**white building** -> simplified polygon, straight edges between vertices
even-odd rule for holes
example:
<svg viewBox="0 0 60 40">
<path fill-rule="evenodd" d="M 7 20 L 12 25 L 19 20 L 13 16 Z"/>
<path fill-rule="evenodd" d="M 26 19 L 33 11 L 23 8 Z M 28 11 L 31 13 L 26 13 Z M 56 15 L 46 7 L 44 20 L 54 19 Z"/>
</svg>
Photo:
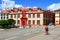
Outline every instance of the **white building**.
<svg viewBox="0 0 60 40">
<path fill-rule="evenodd" d="M 14 19 L 16 23 L 15 25 L 18 26 L 23 26 L 23 25 L 27 26 L 31 25 L 32 26 L 43 26 L 45 24 L 43 23 L 47 23 L 43 21 L 45 20 L 44 17 L 45 19 L 44 14 L 44 10 L 43 10 L 39 8 L 25 8 L 17 9 L 19 8 L 14 8 L 10 10 L 2 10 L 1 18 L 2 17 L 1 19 L 5 20 L 8 19 Z M 50 17 L 49 14 L 48 17 Z M 47 20 L 48 20 L 48 19 L 47 18 Z"/>
</svg>

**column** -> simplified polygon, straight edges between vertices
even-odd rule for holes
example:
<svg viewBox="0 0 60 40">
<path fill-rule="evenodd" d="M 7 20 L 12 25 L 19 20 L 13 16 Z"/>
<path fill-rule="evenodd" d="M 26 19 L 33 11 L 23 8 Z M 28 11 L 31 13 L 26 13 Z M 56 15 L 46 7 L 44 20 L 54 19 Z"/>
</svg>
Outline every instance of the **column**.
<svg viewBox="0 0 60 40">
<path fill-rule="evenodd" d="M 13 20 L 14 18 L 14 13 L 13 15 Z"/>
<path fill-rule="evenodd" d="M 12 18 L 11 17 L 10 13 L 8 16 L 8 19 Z"/>
<path fill-rule="evenodd" d="M 2 20 L 4 20 L 4 14 L 2 14 Z"/>
<path fill-rule="evenodd" d="M 18 14 L 16 14 L 16 26 L 18 26 Z"/>
<path fill-rule="evenodd" d="M 44 26 L 43 25 L 43 14 L 40 14 L 40 25 Z"/>
</svg>

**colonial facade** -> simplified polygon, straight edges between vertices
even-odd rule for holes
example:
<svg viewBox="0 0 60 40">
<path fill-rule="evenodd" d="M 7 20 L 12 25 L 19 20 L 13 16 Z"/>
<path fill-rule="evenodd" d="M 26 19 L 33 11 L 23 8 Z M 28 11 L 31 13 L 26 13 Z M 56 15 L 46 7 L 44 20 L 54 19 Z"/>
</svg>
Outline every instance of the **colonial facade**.
<svg viewBox="0 0 60 40">
<path fill-rule="evenodd" d="M 54 18 L 55 16 L 52 17 L 52 15 L 51 14 L 53 14 L 54 15 L 54 13 L 50 11 L 46 11 L 39 8 L 21 8 L 22 9 L 14 8 L 9 10 L 2 10 L 2 12 L 1 12 L 2 14 L 0 15 L 1 16 L 1 18 L 3 21 L 4 19 L 11 19 L 11 18 L 15 20 L 15 23 L 17 23 L 15 24 L 16 26 L 22 26 L 25 25 L 25 26 L 29 26 L 30 24 L 31 26 L 42 26 L 50 23 L 50 22 L 53 22 L 54 23 L 55 20 Z M 4 16 L 2 16 L 3 14 Z M 5 15 L 7 15 L 5 16 Z M 51 15 L 49 16 L 49 15 Z M 50 13 L 50 14 L 49 13 Z M 3 18 L 3 19 L 2 18 Z M 52 19 L 51 18 L 52 18 Z M 51 19 L 51 20 L 50 20 Z"/>
</svg>

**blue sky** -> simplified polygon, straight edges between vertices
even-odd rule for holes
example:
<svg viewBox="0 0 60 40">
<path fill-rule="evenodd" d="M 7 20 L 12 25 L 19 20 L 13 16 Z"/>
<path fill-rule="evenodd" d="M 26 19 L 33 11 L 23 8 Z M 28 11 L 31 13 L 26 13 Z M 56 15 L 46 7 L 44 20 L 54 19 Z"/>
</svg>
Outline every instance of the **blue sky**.
<svg viewBox="0 0 60 40">
<path fill-rule="evenodd" d="M 44 9 L 48 9 L 45 7 L 47 7 L 52 4 L 55 3 L 60 3 L 60 0 L 13 0 L 16 2 L 14 3 L 25 5 L 23 6 L 28 6 L 32 7 L 35 6 L 40 7 Z"/>
<path fill-rule="evenodd" d="M 60 9 L 59 5 L 60 7 L 60 0 L 4 0 L 2 1 L 10 1 L 14 1 L 14 3 L 10 5 L 14 5 L 13 4 L 17 6 L 20 6 L 18 5 L 25 7 L 37 7 L 47 10 L 48 9 L 53 10 Z M 0 4 L 3 4 L 1 3 L 3 2 L 1 1 L 3 0 L 1 0 L 0 0 Z"/>
</svg>

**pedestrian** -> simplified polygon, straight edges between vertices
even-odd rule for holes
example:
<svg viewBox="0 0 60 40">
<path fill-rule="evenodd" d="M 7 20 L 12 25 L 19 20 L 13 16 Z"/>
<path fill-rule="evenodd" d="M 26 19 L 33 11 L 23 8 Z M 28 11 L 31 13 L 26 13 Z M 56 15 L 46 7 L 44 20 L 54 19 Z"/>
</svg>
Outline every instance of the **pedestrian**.
<svg viewBox="0 0 60 40">
<path fill-rule="evenodd" d="M 23 28 L 25 28 L 25 25 L 23 25 Z"/>
<path fill-rule="evenodd" d="M 29 28 L 31 28 L 31 25 L 29 25 Z"/>
<path fill-rule="evenodd" d="M 45 34 L 48 35 L 49 33 L 48 32 L 49 30 L 47 24 L 45 27 Z"/>
</svg>

